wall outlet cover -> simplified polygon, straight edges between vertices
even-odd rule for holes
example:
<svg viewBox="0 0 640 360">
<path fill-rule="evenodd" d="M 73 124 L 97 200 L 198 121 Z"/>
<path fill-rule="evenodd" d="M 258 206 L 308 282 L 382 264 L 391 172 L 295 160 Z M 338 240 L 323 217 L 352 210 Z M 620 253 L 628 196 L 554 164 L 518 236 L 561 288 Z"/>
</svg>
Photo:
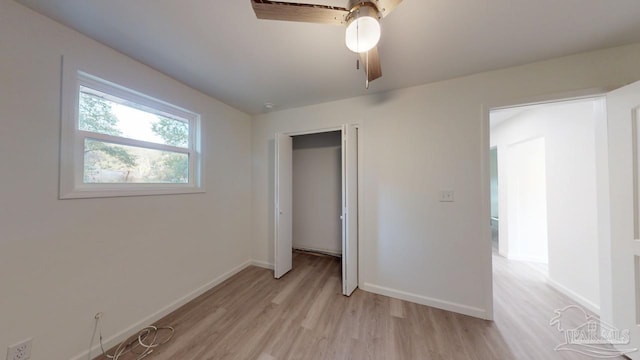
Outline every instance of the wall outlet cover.
<svg viewBox="0 0 640 360">
<path fill-rule="evenodd" d="M 31 354 L 32 344 L 33 339 L 29 339 L 25 340 L 14 345 L 9 347 L 7 353 L 7 360 L 27 360 L 31 358 Z"/>
</svg>

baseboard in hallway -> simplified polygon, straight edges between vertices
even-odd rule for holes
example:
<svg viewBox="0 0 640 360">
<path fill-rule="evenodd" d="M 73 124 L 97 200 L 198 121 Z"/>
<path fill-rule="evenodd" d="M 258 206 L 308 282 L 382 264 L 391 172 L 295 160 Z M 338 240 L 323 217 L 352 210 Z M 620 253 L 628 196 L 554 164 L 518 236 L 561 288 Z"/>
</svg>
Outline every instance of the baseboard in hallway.
<svg viewBox="0 0 640 360">
<path fill-rule="evenodd" d="M 584 359 L 590 357 L 571 351 L 556 351 L 555 348 L 566 342 L 564 330 L 576 328 L 585 325 L 586 320 L 584 315 L 579 311 L 567 314 L 562 318 L 563 328 L 558 330 L 557 325 L 551 325 L 551 320 L 558 315 L 557 311 L 576 304 L 574 300 L 552 287 L 546 276 L 525 262 L 509 260 L 494 253 L 493 259 L 494 281 L 494 314 L 496 326 L 505 337 L 504 340 L 515 355 L 514 359 Z M 585 307 L 587 315 L 598 316 L 592 313 Z M 615 359 L 624 359 L 622 356 Z"/>
<path fill-rule="evenodd" d="M 307 253 L 311 255 L 320 255 L 331 256 L 341 258 L 342 254 L 341 253 L 318 249 L 308 248 L 293 248 L 294 253 L 295 252 L 300 252 Z"/>
</svg>

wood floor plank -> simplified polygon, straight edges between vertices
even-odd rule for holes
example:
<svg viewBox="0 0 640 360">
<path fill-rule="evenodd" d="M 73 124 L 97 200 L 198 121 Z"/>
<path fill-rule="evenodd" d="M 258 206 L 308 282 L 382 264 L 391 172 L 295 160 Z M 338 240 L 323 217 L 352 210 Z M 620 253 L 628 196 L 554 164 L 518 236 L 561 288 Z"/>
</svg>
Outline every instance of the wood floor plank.
<svg viewBox="0 0 640 360">
<path fill-rule="evenodd" d="M 288 283 L 279 291 L 276 297 L 272 301 L 273 303 L 278 304 L 282 304 L 283 301 L 291 296 L 299 288 L 301 283 L 312 269 L 311 267 L 305 267 L 299 271 L 293 273 L 294 280 L 289 279 Z"/>
<path fill-rule="evenodd" d="M 161 320 L 158 325 L 172 325 L 175 329 L 174 338 L 168 343 L 155 349 L 145 360 L 285 360 L 293 359 L 316 360 L 462 360 L 552 359 L 584 360 L 584 356 L 576 353 L 554 351 L 563 340 L 562 334 L 548 324 L 554 310 L 572 304 L 570 300 L 549 286 L 540 270 L 525 263 L 513 262 L 500 257 L 494 258 L 494 275 L 495 321 L 488 321 L 362 291 L 358 289 L 349 297 L 341 296 L 340 263 L 336 258 L 294 252 L 294 269 L 281 279 L 275 280 L 271 271 L 255 267 L 249 267 Z M 136 358 L 130 354 L 119 359 L 132 360 Z M 580 319 L 573 319 L 573 323 L 580 324 Z"/>
<path fill-rule="evenodd" d="M 390 299 L 390 315 L 396 317 L 400 318 L 404 318 L 404 316 L 403 301 L 398 299 L 392 299 L 394 298 Z"/>
<path fill-rule="evenodd" d="M 322 314 L 322 311 L 331 297 L 335 295 L 334 290 L 339 284 L 338 279 L 334 277 L 330 277 L 328 281 L 324 285 L 320 294 L 313 301 L 312 305 L 304 319 L 301 325 L 306 329 L 311 330 L 315 328 L 317 323 L 320 319 L 320 315 Z"/>
</svg>

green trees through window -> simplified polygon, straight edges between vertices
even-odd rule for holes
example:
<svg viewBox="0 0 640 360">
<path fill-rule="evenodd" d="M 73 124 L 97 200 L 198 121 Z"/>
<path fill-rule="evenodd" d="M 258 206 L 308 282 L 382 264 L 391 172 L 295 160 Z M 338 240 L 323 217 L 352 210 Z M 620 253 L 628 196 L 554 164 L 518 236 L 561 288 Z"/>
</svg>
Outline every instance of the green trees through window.
<svg viewBox="0 0 640 360">
<path fill-rule="evenodd" d="M 113 101 L 89 89 L 81 87 L 79 95 L 78 120 L 78 129 L 89 133 L 84 140 L 84 183 L 189 183 L 189 153 L 185 149 L 189 148 L 189 122 L 166 117 L 140 107 Z"/>
<path fill-rule="evenodd" d="M 202 183 L 201 124 L 201 115 L 187 109 L 147 95 L 135 89 L 103 79 L 82 71 L 70 63 L 63 71 L 60 152 L 60 166 L 59 199 L 68 199 L 201 193 L 205 190 Z M 122 79 L 129 87 L 136 84 L 135 79 Z M 161 89 L 155 89 L 164 97 L 172 97 Z"/>
</svg>

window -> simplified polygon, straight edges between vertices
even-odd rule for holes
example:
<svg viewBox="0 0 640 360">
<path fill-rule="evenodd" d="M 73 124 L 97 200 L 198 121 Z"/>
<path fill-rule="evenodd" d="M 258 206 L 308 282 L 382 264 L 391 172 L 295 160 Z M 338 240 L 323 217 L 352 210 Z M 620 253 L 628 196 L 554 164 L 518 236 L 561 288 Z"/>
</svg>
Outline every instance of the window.
<svg viewBox="0 0 640 360">
<path fill-rule="evenodd" d="M 74 90 L 74 111 L 68 111 L 70 119 L 63 118 L 63 135 L 61 159 L 61 198 L 74 198 L 166 194 L 201 192 L 200 181 L 200 168 L 199 137 L 200 119 L 199 115 L 84 73 L 78 73 L 77 84 Z"/>
</svg>

